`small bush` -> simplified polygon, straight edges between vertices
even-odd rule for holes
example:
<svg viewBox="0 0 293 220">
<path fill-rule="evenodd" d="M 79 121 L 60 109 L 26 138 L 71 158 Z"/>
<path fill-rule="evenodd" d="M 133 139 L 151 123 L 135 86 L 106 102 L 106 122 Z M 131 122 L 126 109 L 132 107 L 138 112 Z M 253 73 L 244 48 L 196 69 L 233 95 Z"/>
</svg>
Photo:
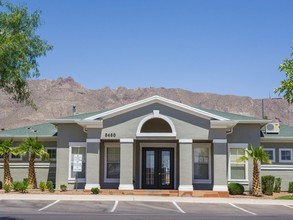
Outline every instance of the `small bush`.
<svg viewBox="0 0 293 220">
<path fill-rule="evenodd" d="M 14 191 L 18 191 L 23 193 L 27 192 L 27 190 L 29 186 L 28 182 L 24 181 L 20 182 L 22 181 L 16 181 L 12 183 L 12 187 Z"/>
<path fill-rule="evenodd" d="M 22 193 L 26 193 L 28 188 L 29 188 L 29 186 L 28 182 L 24 181 L 22 182 L 21 182 L 20 186 L 20 190 L 18 190 Z"/>
<path fill-rule="evenodd" d="M 16 181 L 12 183 L 12 189 L 15 191 L 20 191 L 21 190 L 21 186 L 22 182 L 18 181 Z"/>
<path fill-rule="evenodd" d="M 11 188 L 12 188 L 10 184 L 6 184 L 5 183 L 4 188 L 5 193 L 7 193 L 11 192 Z"/>
<path fill-rule="evenodd" d="M 51 191 L 51 193 L 55 192 L 54 185 L 52 181 L 47 181 L 47 184 L 46 185 L 50 193 Z"/>
<path fill-rule="evenodd" d="M 238 183 L 229 183 L 228 186 L 229 194 L 232 195 L 242 195 L 244 191 L 244 189 L 243 185 L 242 185 Z"/>
<path fill-rule="evenodd" d="M 45 182 L 41 181 L 39 185 L 40 190 L 43 192 L 47 189 L 47 186 Z"/>
<path fill-rule="evenodd" d="M 289 182 L 289 186 L 288 191 L 289 193 L 293 193 L 293 182 Z"/>
<path fill-rule="evenodd" d="M 65 184 L 61 184 L 60 187 L 61 191 L 63 192 L 67 191 L 67 186 Z"/>
<path fill-rule="evenodd" d="M 274 185 L 275 177 L 271 175 L 266 175 L 268 176 L 262 176 L 261 179 L 262 189 L 262 193 L 266 195 L 273 195 Z"/>
<path fill-rule="evenodd" d="M 94 194 L 99 194 L 100 193 L 100 189 L 97 187 L 93 187 L 95 188 L 91 188 L 91 192 Z"/>
<path fill-rule="evenodd" d="M 281 189 L 281 183 L 282 179 L 280 178 L 275 178 L 275 181 L 274 192 L 279 193 L 280 193 Z"/>
<path fill-rule="evenodd" d="M 0 181 L 0 189 L 4 188 L 3 187 L 2 181 Z"/>
</svg>

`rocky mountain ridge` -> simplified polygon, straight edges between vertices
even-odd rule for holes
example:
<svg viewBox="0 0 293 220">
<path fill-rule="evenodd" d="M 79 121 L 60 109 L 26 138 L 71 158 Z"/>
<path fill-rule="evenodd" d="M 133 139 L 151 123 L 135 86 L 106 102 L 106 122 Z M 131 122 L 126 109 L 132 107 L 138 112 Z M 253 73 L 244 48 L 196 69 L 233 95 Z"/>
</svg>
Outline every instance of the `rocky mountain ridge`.
<svg viewBox="0 0 293 220">
<path fill-rule="evenodd" d="M 264 115 L 273 120 L 285 124 L 292 124 L 293 118 L 292 111 L 286 100 L 282 99 L 254 99 L 245 96 L 221 95 L 206 93 L 198 93 L 176 88 L 141 88 L 129 89 L 125 87 L 120 87 L 116 89 L 112 89 L 108 87 L 94 90 L 88 89 L 76 82 L 70 77 L 66 78 L 59 78 L 55 80 L 30 80 L 29 85 L 32 92 L 32 96 L 38 108 L 37 112 L 30 107 L 15 103 L 10 100 L 9 96 L 0 91 L 0 129 L 8 129 L 43 123 L 48 119 L 57 118 L 70 115 L 72 114 L 72 106 L 76 106 L 78 112 L 82 113 L 98 111 L 104 109 L 110 109 L 140 100 L 152 96 L 157 95 L 192 106 L 229 112 L 239 114 L 260 117 Z"/>
</svg>

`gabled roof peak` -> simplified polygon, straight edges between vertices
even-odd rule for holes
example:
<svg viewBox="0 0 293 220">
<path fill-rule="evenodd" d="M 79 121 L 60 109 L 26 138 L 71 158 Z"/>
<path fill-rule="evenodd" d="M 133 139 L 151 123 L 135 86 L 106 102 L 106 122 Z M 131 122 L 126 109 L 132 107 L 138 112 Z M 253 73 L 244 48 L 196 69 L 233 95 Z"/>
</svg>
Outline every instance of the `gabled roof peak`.
<svg viewBox="0 0 293 220">
<path fill-rule="evenodd" d="M 185 104 L 168 99 L 157 95 L 156 95 L 145 99 L 132 103 L 113 109 L 87 118 L 84 120 L 92 120 L 96 119 L 101 118 L 105 119 L 108 118 L 131 111 L 154 103 L 158 103 L 175 109 L 195 115 L 196 115 L 203 118 L 210 119 L 215 119 L 223 121 L 229 120 L 229 119 L 210 113 L 206 111 L 195 108 Z"/>
</svg>

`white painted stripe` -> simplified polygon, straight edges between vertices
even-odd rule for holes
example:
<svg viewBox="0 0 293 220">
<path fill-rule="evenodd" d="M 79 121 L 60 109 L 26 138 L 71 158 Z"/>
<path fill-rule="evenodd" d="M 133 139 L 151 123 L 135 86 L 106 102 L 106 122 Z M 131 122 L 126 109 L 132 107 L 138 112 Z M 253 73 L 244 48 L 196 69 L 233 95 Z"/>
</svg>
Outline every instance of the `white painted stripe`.
<svg viewBox="0 0 293 220">
<path fill-rule="evenodd" d="M 56 201 L 38 210 L 39 211 L 43 211 L 43 210 L 48 208 L 58 203 L 60 200 L 56 200 Z"/>
<path fill-rule="evenodd" d="M 251 212 L 247 210 L 237 206 L 231 203 L 229 203 L 230 205 L 238 209 L 243 211 L 252 215 L 258 215 L 255 213 Z"/>
<path fill-rule="evenodd" d="M 293 207 L 288 205 L 282 205 L 284 206 L 288 208 L 289 208 L 293 209 Z"/>
<path fill-rule="evenodd" d="M 175 201 L 172 202 L 174 205 L 180 212 L 185 214 L 186 212 L 183 210 L 181 208 Z"/>
<path fill-rule="evenodd" d="M 114 212 L 116 209 L 118 205 L 118 202 L 120 201 L 116 200 L 112 209 L 110 212 Z"/>
</svg>

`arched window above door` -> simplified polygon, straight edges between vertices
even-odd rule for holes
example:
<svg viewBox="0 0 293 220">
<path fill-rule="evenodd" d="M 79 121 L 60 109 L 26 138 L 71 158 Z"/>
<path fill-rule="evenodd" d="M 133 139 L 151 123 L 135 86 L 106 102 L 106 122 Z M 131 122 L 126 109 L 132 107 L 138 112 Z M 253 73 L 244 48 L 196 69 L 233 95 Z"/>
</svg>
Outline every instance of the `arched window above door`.
<svg viewBox="0 0 293 220">
<path fill-rule="evenodd" d="M 154 110 L 152 114 L 147 116 L 140 121 L 137 131 L 137 136 L 140 137 L 146 136 L 147 137 L 176 137 L 176 134 L 175 127 L 172 121 L 167 117 L 161 114 L 160 114 L 158 110 Z"/>
</svg>

